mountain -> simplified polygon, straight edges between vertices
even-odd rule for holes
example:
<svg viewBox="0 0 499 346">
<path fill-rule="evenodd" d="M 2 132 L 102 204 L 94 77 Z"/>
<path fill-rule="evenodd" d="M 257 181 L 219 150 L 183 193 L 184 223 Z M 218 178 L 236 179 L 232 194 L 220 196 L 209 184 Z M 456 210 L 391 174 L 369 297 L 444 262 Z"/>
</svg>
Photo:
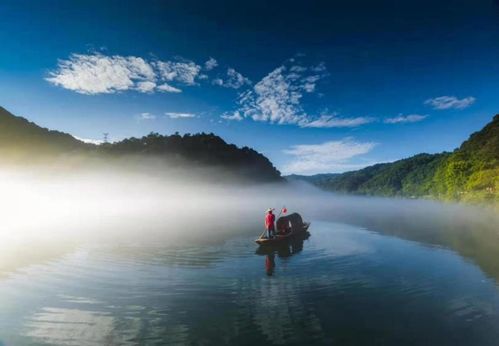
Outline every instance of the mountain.
<svg viewBox="0 0 499 346">
<path fill-rule="evenodd" d="M 429 154 L 420 154 L 390 163 L 377 164 L 357 171 L 348 172 L 341 174 L 323 174 L 312 176 L 292 176 L 288 178 L 304 180 L 324 189 L 332 191 L 368 195 L 418 197 L 430 197 L 448 200 L 456 200 L 476 202 L 488 201 L 499 203 L 499 115 L 496 115 L 491 122 L 481 130 L 473 134 L 461 146 L 451 153 Z"/>
<path fill-rule="evenodd" d="M 221 138 L 211 133 L 190 134 L 186 134 L 182 136 L 177 133 L 168 136 L 152 133 L 141 138 L 131 138 L 111 144 L 104 144 L 98 147 L 100 154 L 113 157 L 131 157 L 148 158 L 152 157 L 164 159 L 171 165 L 219 168 L 222 173 L 254 181 L 279 181 L 283 180 L 280 173 L 272 164 L 269 159 L 252 149 L 247 147 L 240 148 L 232 144 L 228 144 Z"/>
<path fill-rule="evenodd" d="M 327 173 L 323 174 L 318 174 L 310 176 L 306 176 L 293 174 L 286 176 L 286 179 L 291 181 L 295 181 L 299 180 L 308 182 L 318 186 L 326 185 L 331 179 L 339 175 L 341 175 L 337 173 Z"/>
<path fill-rule="evenodd" d="M 0 156 L 3 160 L 7 159 L 13 159 L 17 161 L 28 161 L 37 160 L 43 157 L 59 154 L 88 149 L 89 145 L 78 140 L 68 134 L 43 128 L 24 118 L 13 115 L 5 109 L 0 107 Z"/>
<path fill-rule="evenodd" d="M 435 186 L 434 193 L 444 198 L 474 201 L 485 200 L 489 200 L 499 202 L 499 114 L 494 117 L 492 121 L 481 130 L 472 134 L 465 142 L 439 165 L 434 177 Z"/>
<path fill-rule="evenodd" d="M 141 138 L 129 138 L 119 142 L 97 145 L 85 143 L 65 133 L 40 127 L 24 118 L 15 116 L 0 106 L 0 163 L 46 163 L 55 160 L 60 164 L 65 162 L 73 164 L 75 159 L 91 159 L 109 163 L 127 163 L 129 167 L 143 165 L 145 160 L 151 159 L 148 163 L 158 162 L 163 164 L 162 168 L 188 168 L 192 172 L 199 168 L 216 169 L 220 172 L 226 173 L 218 179 L 229 177 L 262 182 L 282 180 L 280 173 L 265 156 L 247 147 L 239 148 L 235 145 L 226 143 L 223 139 L 213 134 L 186 134 L 182 136 L 177 133 L 169 136 L 152 133 Z"/>
</svg>

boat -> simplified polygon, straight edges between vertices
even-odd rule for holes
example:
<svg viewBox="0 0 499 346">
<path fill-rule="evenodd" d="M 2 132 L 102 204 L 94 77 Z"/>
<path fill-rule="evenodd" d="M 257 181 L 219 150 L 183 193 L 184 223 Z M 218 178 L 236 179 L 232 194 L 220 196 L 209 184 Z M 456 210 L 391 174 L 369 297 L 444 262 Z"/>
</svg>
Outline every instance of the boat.
<svg viewBox="0 0 499 346">
<path fill-rule="evenodd" d="M 301 228 L 296 228 L 292 231 L 289 232 L 285 234 L 278 234 L 273 238 L 269 239 L 267 238 L 261 237 L 255 240 L 256 243 L 260 245 L 276 245 L 282 243 L 283 243 L 289 240 L 300 236 L 304 236 L 308 234 L 308 229 L 310 225 L 310 223 L 304 222 Z"/>
<path fill-rule="evenodd" d="M 275 254 L 281 258 L 284 258 L 292 256 L 302 251 L 304 246 L 304 241 L 308 239 L 311 234 L 307 231 L 305 232 L 301 232 L 298 234 L 285 240 L 267 244 L 262 244 L 257 247 L 255 254 L 260 255 L 264 255 Z"/>
<path fill-rule="evenodd" d="M 294 213 L 287 216 L 280 217 L 277 221 L 276 226 L 277 230 L 277 234 L 272 238 L 261 237 L 255 240 L 256 243 L 260 245 L 275 245 L 283 243 L 297 237 L 307 235 L 310 224 L 309 222 L 303 222 L 302 217 L 298 213 Z"/>
</svg>

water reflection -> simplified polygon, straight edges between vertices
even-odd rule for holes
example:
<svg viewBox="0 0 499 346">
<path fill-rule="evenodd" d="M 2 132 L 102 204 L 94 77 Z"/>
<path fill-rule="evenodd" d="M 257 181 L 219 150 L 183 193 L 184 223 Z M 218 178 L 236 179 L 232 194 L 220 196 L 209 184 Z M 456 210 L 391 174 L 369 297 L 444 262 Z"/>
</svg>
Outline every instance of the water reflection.
<svg viewBox="0 0 499 346">
<path fill-rule="evenodd" d="M 410 200 L 382 198 L 365 198 L 346 197 L 327 205 L 320 205 L 309 212 L 320 220 L 356 225 L 386 235 L 394 236 L 436 246 L 452 249 L 461 255 L 474 261 L 489 275 L 499 281 L 499 261 L 497 256 L 499 252 L 499 214 L 491 210 L 456 204 L 446 204 L 433 201 Z"/>
<path fill-rule="evenodd" d="M 262 255 L 266 255 L 274 253 L 283 258 L 285 257 L 289 257 L 302 251 L 303 249 L 305 239 L 306 240 L 311 236 L 310 232 L 306 232 L 298 235 L 290 239 L 286 240 L 281 243 L 270 245 L 263 245 L 258 247 L 255 254 Z"/>
<path fill-rule="evenodd" d="M 273 253 L 269 254 L 268 253 L 265 257 L 265 269 L 268 276 L 272 276 L 275 266 L 275 254 Z"/>
<path fill-rule="evenodd" d="M 55 308 L 48 307 L 32 315 L 26 326 L 28 330 L 26 335 L 41 342 L 58 345 L 91 345 L 115 343 L 118 341 L 113 336 L 114 326 L 114 319 L 111 315 L 97 311 L 89 311 L 73 309 Z"/>
<path fill-rule="evenodd" d="M 270 245 L 262 245 L 257 248 L 256 253 L 258 255 L 265 255 L 265 271 L 268 276 L 272 276 L 276 265 L 275 262 L 276 253 L 279 258 L 285 258 L 290 257 L 302 251 L 304 245 L 304 241 L 310 237 L 310 233 L 308 231 L 302 234 L 299 234 L 292 238 L 286 240 L 281 243 Z"/>
<path fill-rule="evenodd" d="M 314 221 L 310 238 L 284 244 L 285 246 L 260 248 L 255 255 L 254 234 L 230 237 L 223 243 L 176 246 L 157 244 L 154 248 L 142 245 L 86 247 L 59 260 L 23 270 L 0 282 L 0 342 L 9 345 L 35 345 L 146 344 L 150 345 L 177 344 L 181 345 L 214 344 L 220 345 L 243 344 L 271 345 L 278 344 L 306 345 L 314 344 L 453 345 L 458 344 L 495 345 L 499 337 L 499 295 L 495 281 L 487 277 L 477 266 L 448 250 L 373 232 L 358 227 L 335 223 Z M 262 259 L 265 263 L 265 274 L 262 270 Z"/>
</svg>

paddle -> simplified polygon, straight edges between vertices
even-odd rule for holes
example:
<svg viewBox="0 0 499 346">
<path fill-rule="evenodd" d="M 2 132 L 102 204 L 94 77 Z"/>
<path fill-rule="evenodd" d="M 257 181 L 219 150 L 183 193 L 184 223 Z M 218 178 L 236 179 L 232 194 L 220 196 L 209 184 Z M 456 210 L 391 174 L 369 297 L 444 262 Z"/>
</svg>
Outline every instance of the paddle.
<svg viewBox="0 0 499 346">
<path fill-rule="evenodd" d="M 263 235 L 264 235 L 267 230 L 264 230 L 260 236 L 259 235 L 259 239 L 261 239 Z"/>
</svg>

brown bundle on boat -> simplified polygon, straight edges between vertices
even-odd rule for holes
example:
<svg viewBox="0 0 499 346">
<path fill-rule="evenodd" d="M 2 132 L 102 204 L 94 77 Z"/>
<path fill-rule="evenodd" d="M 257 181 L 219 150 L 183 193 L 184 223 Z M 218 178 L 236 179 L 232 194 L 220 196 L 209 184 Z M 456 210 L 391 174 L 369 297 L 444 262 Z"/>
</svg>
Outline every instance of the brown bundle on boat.
<svg viewBox="0 0 499 346">
<path fill-rule="evenodd" d="M 279 233 L 286 233 L 290 231 L 295 232 L 301 231 L 303 228 L 304 223 L 303 222 L 302 217 L 297 213 L 292 213 L 292 214 L 285 216 L 280 217 L 277 221 L 276 226 L 277 229 Z"/>
</svg>

